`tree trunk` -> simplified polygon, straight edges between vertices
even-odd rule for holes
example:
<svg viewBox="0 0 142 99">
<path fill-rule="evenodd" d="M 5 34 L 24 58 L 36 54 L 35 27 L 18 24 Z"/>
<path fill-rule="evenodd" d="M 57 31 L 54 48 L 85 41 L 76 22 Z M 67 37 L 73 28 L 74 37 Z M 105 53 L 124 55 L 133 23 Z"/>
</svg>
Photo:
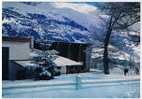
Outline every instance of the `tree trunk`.
<svg viewBox="0 0 142 99">
<path fill-rule="evenodd" d="M 111 34 L 112 30 L 109 26 L 104 42 L 104 49 L 103 60 L 104 70 L 104 74 L 109 74 L 110 73 L 109 70 L 109 64 L 108 51 L 108 47 L 109 41 Z"/>
</svg>

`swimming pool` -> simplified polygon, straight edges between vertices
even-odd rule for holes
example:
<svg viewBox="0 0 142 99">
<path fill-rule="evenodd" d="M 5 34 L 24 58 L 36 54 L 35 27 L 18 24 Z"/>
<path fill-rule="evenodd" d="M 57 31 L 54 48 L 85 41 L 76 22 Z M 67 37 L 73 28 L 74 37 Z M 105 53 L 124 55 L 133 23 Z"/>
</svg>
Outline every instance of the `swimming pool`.
<svg viewBox="0 0 142 99">
<path fill-rule="evenodd" d="M 135 80 L 131 81 L 124 81 L 118 82 L 120 81 L 115 82 L 111 82 L 107 83 L 106 82 L 102 83 L 87 83 L 81 84 L 81 86 L 77 91 L 74 84 L 63 85 L 53 86 L 45 86 L 39 87 L 41 86 L 33 87 L 23 88 L 19 88 L 3 89 L 3 97 L 6 98 L 21 98 L 19 97 L 26 98 L 139 98 L 140 96 L 140 81 L 138 80 Z"/>
</svg>

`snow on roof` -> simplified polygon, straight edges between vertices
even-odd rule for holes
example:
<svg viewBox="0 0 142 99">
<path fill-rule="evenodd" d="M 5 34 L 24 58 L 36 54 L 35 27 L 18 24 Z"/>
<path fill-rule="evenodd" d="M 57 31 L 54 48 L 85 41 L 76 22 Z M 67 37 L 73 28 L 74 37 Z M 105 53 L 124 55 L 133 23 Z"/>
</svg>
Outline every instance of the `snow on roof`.
<svg viewBox="0 0 142 99">
<path fill-rule="evenodd" d="M 43 51 L 39 50 L 33 50 L 30 54 L 31 58 L 33 56 L 41 56 L 41 55 L 46 53 L 47 54 L 55 55 L 60 53 L 56 50 L 52 49 L 52 50 L 45 51 L 43 54 Z"/>
<path fill-rule="evenodd" d="M 130 55 L 123 51 L 118 51 L 114 53 L 111 53 L 110 56 L 112 56 L 114 58 L 121 60 L 129 60 L 130 56 Z"/>
<path fill-rule="evenodd" d="M 102 48 L 93 48 L 92 51 L 93 53 L 102 52 L 105 50 Z"/>
<path fill-rule="evenodd" d="M 24 67 L 28 66 L 32 67 L 36 67 L 39 66 L 33 63 L 30 62 L 32 61 L 15 61 L 15 62 Z"/>
<path fill-rule="evenodd" d="M 39 56 L 36 52 L 31 52 L 30 55 L 32 57 Z"/>
<path fill-rule="evenodd" d="M 75 66 L 79 66 L 83 64 L 81 62 L 77 62 L 68 58 L 62 57 L 63 56 L 58 56 L 54 61 L 54 63 L 58 66 L 70 66 L 74 65 Z"/>
</svg>

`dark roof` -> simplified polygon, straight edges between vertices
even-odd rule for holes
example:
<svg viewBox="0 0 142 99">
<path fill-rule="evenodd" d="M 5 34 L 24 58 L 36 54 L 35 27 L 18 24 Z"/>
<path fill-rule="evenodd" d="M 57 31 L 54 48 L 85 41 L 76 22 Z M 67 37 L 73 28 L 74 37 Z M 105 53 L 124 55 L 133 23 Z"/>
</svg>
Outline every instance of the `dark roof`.
<svg viewBox="0 0 142 99">
<path fill-rule="evenodd" d="M 3 36 L 2 39 L 2 41 L 6 41 L 17 42 L 30 42 L 31 40 L 31 38 L 21 37 L 11 37 Z"/>
</svg>

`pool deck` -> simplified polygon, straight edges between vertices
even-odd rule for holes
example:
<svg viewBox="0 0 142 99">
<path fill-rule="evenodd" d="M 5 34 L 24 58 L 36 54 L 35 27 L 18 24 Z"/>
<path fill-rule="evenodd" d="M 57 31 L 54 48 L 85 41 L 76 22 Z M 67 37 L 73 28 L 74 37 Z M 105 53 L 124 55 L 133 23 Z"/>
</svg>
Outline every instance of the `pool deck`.
<svg viewBox="0 0 142 99">
<path fill-rule="evenodd" d="M 37 87 L 52 86 L 56 86 L 61 85 L 59 86 L 63 85 L 63 86 L 67 85 L 76 84 L 75 77 L 79 77 L 77 76 L 79 75 L 80 79 L 82 84 L 88 84 L 86 83 L 91 84 L 91 83 L 93 84 L 108 83 L 119 82 L 138 81 L 140 80 L 140 76 L 136 75 L 132 76 L 115 75 L 111 76 L 113 75 L 103 75 L 103 77 L 102 78 L 98 78 L 96 77 L 100 75 L 98 74 L 99 75 L 88 73 L 89 74 L 85 73 L 82 73 L 82 74 L 76 74 L 62 75 L 52 80 L 40 80 L 36 81 L 32 80 L 24 80 L 8 81 L 2 81 L 2 88 L 5 89 L 18 88 L 22 88 Z M 89 75 L 87 76 L 84 75 Z M 100 76 L 102 76 L 101 74 Z M 89 76 L 90 75 L 92 76 Z"/>
<path fill-rule="evenodd" d="M 113 98 L 111 97 L 116 98 L 136 98 L 140 97 L 140 76 L 134 75 L 133 76 L 131 75 L 126 76 L 122 75 L 109 75 L 90 73 L 81 73 L 79 74 L 67 74 L 55 77 L 55 79 L 49 80 L 40 80 L 36 81 L 32 80 L 24 80 L 6 81 L 2 81 L 2 97 L 7 98 L 70 98 Z M 81 81 L 76 80 L 79 78 L 76 77 L 80 77 L 79 80 Z"/>
</svg>

